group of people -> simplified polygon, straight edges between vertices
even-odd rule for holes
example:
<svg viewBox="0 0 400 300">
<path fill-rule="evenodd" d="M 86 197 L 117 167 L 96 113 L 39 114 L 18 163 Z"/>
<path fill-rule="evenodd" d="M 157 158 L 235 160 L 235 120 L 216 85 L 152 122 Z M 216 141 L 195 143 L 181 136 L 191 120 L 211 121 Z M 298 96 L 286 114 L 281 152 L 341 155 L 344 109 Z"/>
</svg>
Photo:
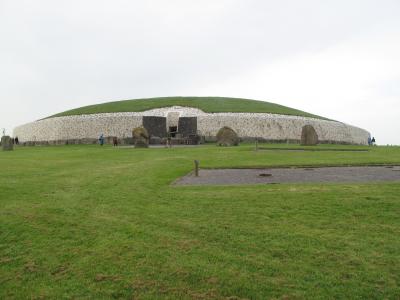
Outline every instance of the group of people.
<svg viewBox="0 0 400 300">
<path fill-rule="evenodd" d="M 370 135 L 368 138 L 368 145 L 371 146 L 376 145 L 376 142 L 375 137 L 370 138 L 372 137 Z"/>
<path fill-rule="evenodd" d="M 376 144 L 376 142 L 375 137 L 368 136 L 368 145 L 371 146 L 377 145 Z M 172 144 L 171 137 L 169 134 L 166 141 L 166 147 L 172 147 Z M 104 144 L 105 139 L 103 134 L 102 133 L 99 137 L 99 143 L 102 147 Z M 117 137 L 113 137 L 113 146 L 118 146 L 118 141 Z M 17 146 L 19 143 L 18 137 L 15 137 L 14 142 Z"/>
<path fill-rule="evenodd" d="M 105 141 L 104 134 L 101 134 L 99 137 L 99 143 L 102 147 L 103 146 Z M 117 137 L 113 137 L 113 146 L 118 146 L 118 141 Z"/>
<path fill-rule="evenodd" d="M 168 135 L 166 142 L 166 147 L 171 148 L 172 146 L 172 140 L 171 135 Z M 103 146 L 105 142 L 105 139 L 104 134 L 101 134 L 98 139 L 100 146 Z M 118 141 L 117 137 L 113 137 L 113 146 L 118 146 Z"/>
<path fill-rule="evenodd" d="M 15 145 L 19 145 L 19 141 L 18 137 L 14 137 L 16 138 L 11 138 L 11 143 Z"/>
</svg>

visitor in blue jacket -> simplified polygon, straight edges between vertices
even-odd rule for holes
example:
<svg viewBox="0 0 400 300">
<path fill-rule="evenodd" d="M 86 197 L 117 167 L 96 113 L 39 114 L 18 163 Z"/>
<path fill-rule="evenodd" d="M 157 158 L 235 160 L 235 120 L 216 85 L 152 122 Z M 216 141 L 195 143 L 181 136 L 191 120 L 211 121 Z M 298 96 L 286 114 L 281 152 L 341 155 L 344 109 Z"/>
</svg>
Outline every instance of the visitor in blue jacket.
<svg viewBox="0 0 400 300">
<path fill-rule="evenodd" d="M 102 147 L 104 143 L 104 136 L 102 133 L 99 138 L 99 142 Z"/>
</svg>

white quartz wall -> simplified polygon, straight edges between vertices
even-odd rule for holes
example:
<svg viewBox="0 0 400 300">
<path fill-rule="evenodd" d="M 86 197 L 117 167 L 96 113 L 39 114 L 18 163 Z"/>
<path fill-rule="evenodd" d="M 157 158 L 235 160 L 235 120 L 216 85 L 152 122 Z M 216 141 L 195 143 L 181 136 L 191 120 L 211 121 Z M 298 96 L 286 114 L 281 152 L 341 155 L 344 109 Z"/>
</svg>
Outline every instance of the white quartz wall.
<svg viewBox="0 0 400 300">
<path fill-rule="evenodd" d="M 313 125 L 321 141 L 326 141 L 357 144 L 366 144 L 369 133 L 362 129 L 339 122 L 302 117 L 261 113 L 219 113 L 209 114 L 195 108 L 173 107 L 168 107 L 141 112 L 111 113 L 56 117 L 37 121 L 20 126 L 14 129 L 14 137 L 17 136 L 21 142 L 36 141 L 50 141 L 91 138 L 98 138 L 101 133 L 105 136 L 130 137 L 133 128 L 142 126 L 142 117 L 151 115 L 167 117 L 167 124 L 171 125 L 177 123 L 178 117 L 187 116 L 198 116 L 198 131 L 205 136 L 215 136 L 219 129 L 224 126 L 228 126 L 235 130 L 241 137 L 255 137 L 270 140 L 300 140 L 302 127 L 307 124 Z"/>
<path fill-rule="evenodd" d="M 240 137 L 254 137 L 263 138 L 269 140 L 299 140 L 301 136 L 302 127 L 308 124 L 314 127 L 318 135 L 320 141 L 334 141 L 343 143 L 360 144 L 367 144 L 369 133 L 362 129 L 353 126 L 338 122 L 304 117 L 277 115 L 271 114 L 239 113 L 233 114 L 219 113 L 217 114 L 210 114 L 198 116 L 198 129 L 203 135 L 210 136 L 215 136 L 219 129 L 224 126 L 230 127 L 237 132 Z"/>
<path fill-rule="evenodd" d="M 37 141 L 50 141 L 76 139 L 93 138 L 97 139 L 101 133 L 105 136 L 132 137 L 132 129 L 137 127 L 142 126 L 142 116 L 119 116 L 110 114 L 98 115 L 90 115 L 74 116 L 58 117 L 41 120 L 26 124 L 15 128 L 13 133 L 14 137 L 18 137 L 20 142 Z"/>
</svg>

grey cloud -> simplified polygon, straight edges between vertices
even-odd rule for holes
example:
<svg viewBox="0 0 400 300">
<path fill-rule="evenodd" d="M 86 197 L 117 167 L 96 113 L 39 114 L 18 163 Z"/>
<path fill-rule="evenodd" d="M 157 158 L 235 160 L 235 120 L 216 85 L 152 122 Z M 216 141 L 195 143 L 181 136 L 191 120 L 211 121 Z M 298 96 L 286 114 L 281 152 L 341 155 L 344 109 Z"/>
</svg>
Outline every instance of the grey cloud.
<svg viewBox="0 0 400 300">
<path fill-rule="evenodd" d="M 8 112 L 20 111 L 20 119 L 10 118 L 5 121 L 7 127 L 18 125 L 16 121 L 29 121 L 66 109 L 102 101 L 141 97 L 177 95 L 182 91 L 205 88 L 212 82 L 226 81 L 241 74 L 248 73 L 259 65 L 301 53 L 313 53 L 347 39 L 363 34 L 375 25 L 389 19 L 399 18 L 399 1 L 258 1 L 254 0 L 152 1 L 37 1 L 2 0 L 0 4 L 0 34 L 2 38 L 0 52 L 0 77 L 3 87 L 0 91 L 1 101 L 6 103 Z M 20 103 L 16 108 L 12 103 Z"/>
</svg>

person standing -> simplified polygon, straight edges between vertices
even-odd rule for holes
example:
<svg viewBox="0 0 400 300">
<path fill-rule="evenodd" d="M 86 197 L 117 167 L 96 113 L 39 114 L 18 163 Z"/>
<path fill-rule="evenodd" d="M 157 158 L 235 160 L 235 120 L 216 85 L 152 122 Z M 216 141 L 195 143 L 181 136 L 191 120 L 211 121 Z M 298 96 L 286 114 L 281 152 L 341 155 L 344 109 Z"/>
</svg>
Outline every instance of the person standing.
<svg viewBox="0 0 400 300">
<path fill-rule="evenodd" d="M 170 148 L 172 147 L 172 138 L 171 133 L 168 133 L 167 138 L 167 147 Z"/>
<path fill-rule="evenodd" d="M 102 147 L 104 143 L 104 136 L 102 133 L 99 138 L 99 143 Z"/>
</svg>

